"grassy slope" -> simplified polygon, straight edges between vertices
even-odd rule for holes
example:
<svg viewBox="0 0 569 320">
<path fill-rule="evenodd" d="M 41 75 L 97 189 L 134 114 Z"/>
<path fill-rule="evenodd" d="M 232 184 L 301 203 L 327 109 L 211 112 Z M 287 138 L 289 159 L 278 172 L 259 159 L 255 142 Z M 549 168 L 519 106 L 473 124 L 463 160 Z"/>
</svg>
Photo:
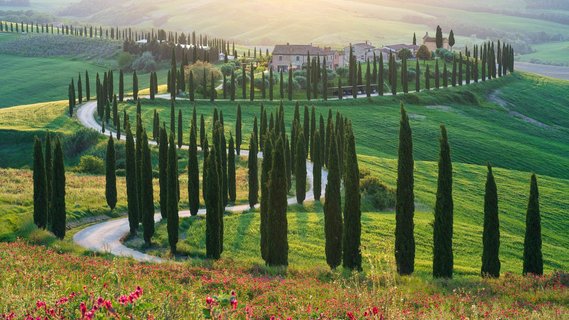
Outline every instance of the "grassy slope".
<svg viewBox="0 0 569 320">
<path fill-rule="evenodd" d="M 528 62 L 541 63 L 552 64 L 569 65 L 568 57 L 569 55 L 569 42 L 554 42 L 531 46 L 536 52 L 520 56 L 519 59 L 521 61 Z"/>
<path fill-rule="evenodd" d="M 360 154 L 395 158 L 397 153 L 397 139 L 400 101 L 404 101 L 409 112 L 414 133 L 416 159 L 432 161 L 438 159 L 438 146 L 439 124 L 444 123 L 447 127 L 454 154 L 454 161 L 482 165 L 490 161 L 496 166 L 565 178 L 569 178 L 569 146 L 566 142 L 569 138 L 569 110 L 564 106 L 569 105 L 569 98 L 564 93 L 567 83 L 527 74 L 517 74 L 510 77 L 460 88 L 455 88 L 397 97 L 374 98 L 371 103 L 365 99 L 309 103 L 317 107 L 317 112 L 327 117 L 328 109 L 338 110 L 353 121 Z M 227 130 L 234 131 L 236 105 L 229 102 L 198 102 L 197 107 L 198 117 L 201 112 L 206 118 L 206 127 L 210 127 L 212 108 L 217 107 L 223 111 Z M 159 101 L 143 101 L 143 114 L 148 130 L 152 130 L 152 115 L 155 108 L 159 111 L 161 120 L 169 123 L 169 103 Z M 488 102 L 489 95 L 497 92 L 500 98 L 512 104 L 509 108 L 552 127 L 545 129 L 513 116 L 495 103 Z M 242 108 L 245 145 L 252 128 L 252 118 L 259 115 L 260 102 L 242 102 Z M 183 111 L 183 119 L 187 122 L 191 118 L 192 107 L 189 101 L 178 101 L 176 106 Z M 290 125 L 293 114 L 293 104 L 285 102 L 286 124 Z M 133 120 L 136 107 L 132 102 L 119 107 L 126 108 Z M 266 102 L 264 106 L 273 111 L 278 104 Z"/>
<path fill-rule="evenodd" d="M 502 221 L 502 249 L 503 271 L 520 271 L 526 206 L 531 170 L 545 175 L 540 177 L 545 261 L 549 270 L 566 268 L 569 263 L 568 240 L 562 234 L 569 226 L 562 209 L 569 206 L 569 200 L 564 196 L 569 190 L 567 163 L 568 124 L 563 116 L 568 114 L 566 98 L 560 98 L 568 83 L 527 75 L 517 75 L 509 78 L 467 88 L 420 94 L 418 99 L 408 95 L 402 99 L 415 102 L 406 106 L 411 114 L 416 160 L 416 190 L 419 207 L 416 219 L 418 244 L 417 263 L 419 271 L 427 273 L 431 265 L 431 226 L 436 188 L 436 160 L 438 156 L 438 124 L 444 121 L 449 129 L 455 172 L 455 245 L 457 270 L 462 273 L 475 274 L 479 271 L 484 181 L 486 160 L 491 159 L 493 164 L 504 169 L 495 169 L 500 194 Z M 326 112 L 328 107 L 336 107 L 354 122 L 362 167 L 369 170 L 392 188 L 396 184 L 396 154 L 399 110 L 398 99 L 385 97 L 370 103 L 363 99 L 356 101 L 317 103 L 318 111 Z M 290 210 L 291 264 L 303 267 L 325 264 L 322 248 L 322 215 L 310 207 L 304 209 L 297 207 Z M 227 217 L 227 256 L 246 262 L 258 262 L 258 217 L 251 215 Z M 369 254 L 385 247 L 390 252 L 394 225 L 393 213 L 364 213 L 364 242 Z M 205 223 L 198 218 L 184 221 L 182 231 L 186 238 L 180 247 L 192 256 L 204 255 L 203 231 Z M 516 105 L 515 110 L 553 127 L 553 129 L 543 129 L 511 116 L 503 109 L 483 99 L 499 89 L 499 96 L 507 102 Z M 161 111 L 161 119 L 169 123 L 169 107 L 162 102 L 144 101 L 143 116 L 149 123 L 154 107 Z M 243 103 L 244 132 L 248 133 L 252 128 L 251 117 L 259 112 L 259 103 Z M 233 128 L 235 108 L 232 104 L 222 102 L 214 104 L 223 110 L 226 126 Z M 187 122 L 192 111 L 188 101 L 178 101 Z M 199 102 L 198 113 L 211 114 L 213 104 Z M 166 247 L 165 227 L 161 224 L 156 241 Z M 292 108 L 287 105 L 287 124 L 292 116 Z M 469 96 L 479 99 L 480 104 L 469 103 Z M 130 113 L 134 113 L 134 105 L 125 104 Z M 211 119 L 206 115 L 206 125 L 209 129 Z M 534 105 L 547 104 L 538 111 Z"/>
</svg>

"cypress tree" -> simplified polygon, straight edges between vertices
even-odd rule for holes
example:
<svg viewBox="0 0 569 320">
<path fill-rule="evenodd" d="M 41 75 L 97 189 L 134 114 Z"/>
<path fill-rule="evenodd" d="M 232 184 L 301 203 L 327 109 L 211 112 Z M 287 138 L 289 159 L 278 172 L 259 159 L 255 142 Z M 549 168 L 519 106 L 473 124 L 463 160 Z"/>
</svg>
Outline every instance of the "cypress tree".
<svg viewBox="0 0 569 320">
<path fill-rule="evenodd" d="M 379 62 L 378 79 L 378 92 L 380 96 L 383 96 L 384 92 L 384 71 L 383 54 L 380 54 Z"/>
<path fill-rule="evenodd" d="M 453 253 L 452 248 L 453 226 L 453 209 L 452 186 L 452 166 L 447 134 L 445 126 L 441 124 L 440 149 L 438 183 L 435 211 L 434 228 L 433 265 L 433 276 L 436 278 L 452 278 L 453 270 Z"/>
<path fill-rule="evenodd" d="M 268 244 L 268 237 L 269 239 L 268 230 L 269 190 L 269 180 L 272 163 L 272 136 L 270 132 L 268 132 L 264 143 L 263 156 L 263 161 L 261 177 L 261 185 L 260 183 L 261 191 L 260 216 L 260 238 L 261 255 L 263 260 L 267 261 Z"/>
<path fill-rule="evenodd" d="M 205 137 L 204 142 L 202 146 L 203 158 L 203 166 L 202 171 L 203 169 L 202 178 L 202 195 L 205 201 L 207 201 L 207 191 L 206 187 L 208 179 L 207 180 L 208 167 L 207 169 L 208 163 L 207 159 L 209 155 L 209 147 L 207 137 Z"/>
<path fill-rule="evenodd" d="M 398 273 L 401 275 L 408 275 L 414 273 L 415 246 L 414 233 L 414 223 L 413 219 L 414 215 L 414 164 L 413 151 L 412 132 L 409 123 L 409 118 L 402 104 L 401 105 L 401 115 L 399 137 L 398 166 L 398 172 L 396 196 L 396 217 L 395 240 L 395 255 Z"/>
<path fill-rule="evenodd" d="M 295 169 L 296 187 L 296 198 L 298 204 L 302 204 L 305 199 L 306 195 L 306 174 L 307 176 L 306 167 L 306 155 L 305 140 L 303 131 L 301 130 L 298 134 L 297 139 L 295 157 L 294 161 L 296 161 Z"/>
<path fill-rule="evenodd" d="M 259 140 L 258 124 L 257 120 L 257 116 L 254 116 L 253 127 L 253 132 L 258 141 L 257 140 L 258 151 L 260 151 L 259 144 L 260 138 Z"/>
<path fill-rule="evenodd" d="M 524 242 L 524 250 L 523 273 L 524 275 L 528 274 L 543 275 L 542 239 L 541 234 L 541 221 L 539 201 L 539 193 L 536 175 L 534 173 L 531 178 L 530 194 L 526 217 L 526 228 Z"/>
<path fill-rule="evenodd" d="M 248 171 L 249 193 L 249 204 L 252 209 L 258 202 L 258 192 L 259 186 L 258 177 L 258 173 L 257 152 L 258 154 L 256 138 L 253 132 L 250 138 L 250 147 L 248 161 Z"/>
<path fill-rule="evenodd" d="M 56 138 L 54 151 L 52 183 L 52 197 L 49 210 L 50 214 L 53 219 L 51 222 L 51 230 L 55 236 L 62 240 L 65 236 L 66 228 L 66 216 L 65 193 L 65 172 L 63 154 L 61 143 L 59 138 Z"/>
<path fill-rule="evenodd" d="M 416 62 L 415 73 L 415 90 L 416 92 L 420 92 L 420 70 L 419 61 L 417 58 Z"/>
<path fill-rule="evenodd" d="M 435 69 L 434 73 L 435 81 L 435 88 L 440 88 L 440 73 L 438 61 L 437 59 L 435 62 Z"/>
<path fill-rule="evenodd" d="M 133 98 L 135 101 L 138 100 L 138 78 L 135 70 L 133 73 Z"/>
<path fill-rule="evenodd" d="M 370 65 L 369 61 L 368 61 L 366 69 L 365 80 L 366 78 L 366 95 L 369 99 L 371 96 L 371 78 L 370 69 Z"/>
<path fill-rule="evenodd" d="M 88 72 L 89 71 L 85 71 L 85 82 L 86 100 L 89 101 L 90 101 L 90 84 Z"/>
<path fill-rule="evenodd" d="M 81 74 L 79 74 L 77 84 L 78 102 L 81 104 L 83 101 L 82 83 L 81 78 Z"/>
<path fill-rule="evenodd" d="M 360 249 L 361 235 L 361 216 L 360 189 L 360 185 L 359 170 L 355 145 L 355 139 L 351 125 L 349 121 L 346 129 L 345 152 L 344 188 L 345 190 L 344 220 L 343 255 L 343 266 L 350 269 L 361 270 L 361 253 Z"/>
<path fill-rule="evenodd" d="M 47 225 L 48 205 L 48 195 L 46 170 L 41 141 L 38 137 L 35 137 L 34 148 L 33 181 L 34 179 L 34 215 L 33 213 L 34 222 L 38 228 L 45 229 Z"/>
<path fill-rule="evenodd" d="M 190 70 L 189 75 L 189 96 L 190 101 L 195 101 L 195 86 L 194 82 L 193 71 Z"/>
<path fill-rule="evenodd" d="M 168 237 L 171 253 L 175 255 L 178 239 L 179 218 L 178 211 L 178 201 L 179 197 L 178 190 L 178 175 L 176 146 L 175 145 L 173 132 L 171 132 L 169 140 L 167 178 L 168 189 L 167 200 L 167 223 Z"/>
<path fill-rule="evenodd" d="M 122 70 L 120 70 L 119 77 L 119 101 L 122 102 L 123 102 L 124 98 L 124 74 Z M 153 92 L 152 88 L 151 91 L 152 92 Z"/>
<path fill-rule="evenodd" d="M 483 243 L 482 265 L 481 272 L 481 276 L 499 277 L 501 264 L 499 258 L 500 236 L 499 223 L 498 197 L 496 184 L 491 166 L 489 164 L 485 189 L 484 208 L 484 220 Z"/>
<path fill-rule="evenodd" d="M 177 135 L 178 141 L 178 148 L 181 148 L 183 144 L 183 126 L 182 113 L 181 109 L 179 109 L 178 116 L 178 125 L 177 129 L 178 133 Z"/>
<path fill-rule="evenodd" d="M 111 210 L 114 210 L 117 202 L 116 174 L 116 160 L 114 142 L 111 134 L 108 141 L 106 156 L 106 187 L 105 191 L 106 199 L 108 205 Z"/>
<path fill-rule="evenodd" d="M 227 166 L 228 168 L 227 161 L 227 146 L 224 129 L 223 122 L 223 114 L 221 111 L 220 116 L 219 137 L 219 147 L 220 151 L 219 151 L 221 158 L 221 166 L 222 188 L 222 195 L 223 207 L 224 209 L 228 202 L 228 187 Z"/>
<path fill-rule="evenodd" d="M 340 265 L 342 258 L 342 236 L 343 232 L 341 203 L 340 186 L 340 177 L 339 160 L 335 135 L 332 131 L 329 138 L 328 165 L 329 174 L 328 172 L 326 190 L 326 196 L 324 206 L 325 234 L 326 240 L 325 250 L 327 263 L 333 270 Z"/>
<path fill-rule="evenodd" d="M 141 193 L 142 195 L 142 211 L 143 237 L 146 245 L 150 246 L 152 237 L 154 234 L 154 211 L 152 171 L 151 155 L 148 143 L 148 139 L 146 131 L 144 129 L 142 137 L 142 161 L 141 178 L 142 180 L 140 184 L 142 189 Z"/>
<path fill-rule="evenodd" d="M 313 146 L 312 144 L 313 155 L 312 159 L 313 163 L 313 182 L 314 186 L 313 187 L 314 197 L 316 201 L 320 201 L 321 195 L 322 166 L 322 162 L 321 157 L 322 155 L 320 151 L 321 147 L 320 131 L 316 130 L 313 137 Z"/>
<path fill-rule="evenodd" d="M 222 200 L 220 198 L 219 187 L 220 178 L 218 170 L 217 157 L 215 147 L 213 147 L 207 158 L 207 165 L 203 167 L 207 169 L 207 180 L 206 187 L 207 197 L 205 197 L 206 207 L 206 256 L 210 259 L 219 259 L 221 254 L 221 236 L 220 217 L 223 213 L 221 211 L 220 203 Z"/>
<path fill-rule="evenodd" d="M 267 257 L 266 261 L 269 266 L 288 266 L 288 225 L 286 211 L 287 213 L 287 192 L 288 188 L 286 180 L 286 172 L 284 148 L 284 143 L 282 137 L 276 137 L 276 142 L 272 151 L 272 162 L 269 181 L 269 202 L 267 228 L 268 235 L 267 244 Z"/>
<path fill-rule="evenodd" d="M 273 93 L 274 87 L 274 82 L 273 69 L 271 68 L 269 68 L 269 100 L 272 101 L 273 101 L 274 95 L 274 91 Z"/>
<path fill-rule="evenodd" d="M 446 88 L 448 87 L 448 72 L 446 63 L 444 63 L 443 72 L 443 76 L 442 74 L 443 80 L 443 87 Z"/>
<path fill-rule="evenodd" d="M 250 101 L 254 101 L 255 95 L 254 75 L 254 68 L 252 63 L 251 62 L 250 69 L 250 93 L 249 97 Z"/>
<path fill-rule="evenodd" d="M 159 185 L 160 189 L 159 198 L 162 219 L 167 219 L 168 215 L 167 213 L 168 207 L 167 202 L 168 196 L 168 182 L 167 184 L 168 172 L 167 168 L 168 166 L 168 136 L 165 127 L 161 127 L 159 137 Z"/>
<path fill-rule="evenodd" d="M 458 71 L 458 85 L 461 86 L 463 85 L 463 63 L 462 52 L 459 53 Z"/>
<path fill-rule="evenodd" d="M 279 85 L 280 95 L 280 99 L 283 100 L 284 98 L 284 85 L 283 72 L 281 69 L 280 74 L 280 80 Z"/>
<path fill-rule="evenodd" d="M 451 82 L 453 87 L 456 87 L 457 83 L 457 66 L 456 59 L 453 59 L 453 63 L 452 74 Z"/>
<path fill-rule="evenodd" d="M 215 101 L 215 100 L 217 96 L 217 92 L 215 87 L 214 76 L 213 72 L 212 71 L 210 78 L 210 88 L 211 86 L 210 100 L 211 102 Z"/>
<path fill-rule="evenodd" d="M 437 26 L 436 31 L 436 46 L 438 49 L 443 47 L 443 37 L 442 30 L 440 26 Z"/>
<path fill-rule="evenodd" d="M 188 184 L 189 206 L 191 215 L 193 216 L 197 215 L 199 208 L 200 204 L 199 193 L 199 168 L 197 150 L 195 122 L 192 120 L 190 130 L 190 135 L 188 163 Z"/>
<path fill-rule="evenodd" d="M 233 135 L 230 132 L 229 146 L 229 150 L 227 160 L 228 164 L 227 168 L 228 182 L 228 188 L 229 200 L 234 204 L 236 200 L 236 172 L 235 155 L 235 151 Z"/>
<path fill-rule="evenodd" d="M 293 91 L 293 86 L 292 69 L 292 65 L 289 69 L 288 74 L 288 100 L 291 101 L 292 101 Z"/>
<path fill-rule="evenodd" d="M 203 150 L 204 146 L 204 142 L 206 138 L 205 127 L 205 120 L 203 114 L 201 114 L 200 119 L 200 145 L 202 148 Z"/>
<path fill-rule="evenodd" d="M 125 163 L 126 173 L 127 198 L 128 206 L 128 216 L 130 232 L 131 236 L 135 235 L 138 228 L 139 219 L 138 218 L 138 193 L 137 176 L 135 152 L 135 143 L 129 124 L 126 130 L 126 136 L 125 153 L 126 159 Z"/>
<path fill-rule="evenodd" d="M 328 97 L 328 75 L 326 65 L 327 67 L 326 57 L 324 57 L 322 68 L 322 96 L 324 101 L 327 101 Z"/>
<path fill-rule="evenodd" d="M 429 65 L 426 66 L 425 77 L 425 88 L 426 90 L 430 90 L 430 74 Z"/>
<path fill-rule="evenodd" d="M 317 131 L 316 124 L 316 113 L 315 108 L 313 105 L 311 110 L 310 125 L 310 130 L 308 139 L 310 140 L 310 159 L 313 160 L 314 158 L 314 149 L 315 151 L 314 142 L 314 136 L 316 129 Z M 318 150 L 317 147 L 316 150 Z"/>
<path fill-rule="evenodd" d="M 237 109 L 236 121 L 235 134 L 236 132 L 235 141 L 237 155 L 240 155 L 240 151 L 242 142 L 242 116 L 240 104 L 238 104 Z"/>
<path fill-rule="evenodd" d="M 305 106 L 304 109 L 303 127 L 302 130 L 304 135 L 305 143 L 305 151 L 304 155 L 306 160 L 308 158 L 309 142 L 309 138 L 308 136 L 310 132 L 310 115 L 309 110 L 307 106 Z"/>
<path fill-rule="evenodd" d="M 263 107 L 261 111 L 260 130 L 259 140 L 260 144 L 260 150 L 262 151 L 266 150 L 264 148 L 264 142 L 266 138 L 267 132 L 267 116 L 266 111 Z"/>
<path fill-rule="evenodd" d="M 246 87 L 247 79 L 246 75 L 245 64 L 243 64 L 242 67 L 242 76 L 241 80 L 242 90 L 242 99 L 245 100 L 246 98 Z"/>
</svg>

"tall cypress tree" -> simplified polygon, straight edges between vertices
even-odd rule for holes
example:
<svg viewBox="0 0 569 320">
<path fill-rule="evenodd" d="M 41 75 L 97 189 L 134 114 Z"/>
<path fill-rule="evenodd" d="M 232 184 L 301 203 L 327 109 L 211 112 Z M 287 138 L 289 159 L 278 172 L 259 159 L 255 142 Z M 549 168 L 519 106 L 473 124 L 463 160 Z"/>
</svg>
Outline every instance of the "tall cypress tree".
<svg viewBox="0 0 569 320">
<path fill-rule="evenodd" d="M 183 144 L 183 126 L 182 113 L 181 109 L 179 109 L 178 116 L 178 125 L 177 129 L 178 133 L 177 135 L 178 141 L 178 148 L 181 148 Z"/>
<path fill-rule="evenodd" d="M 501 264 L 499 258 L 500 236 L 499 223 L 498 197 L 496 184 L 491 166 L 489 164 L 485 189 L 484 208 L 484 220 L 483 243 L 482 265 L 481 272 L 481 276 L 499 277 Z"/>
<path fill-rule="evenodd" d="M 235 143 L 237 155 L 240 155 L 240 151 L 242 142 L 242 116 L 240 104 L 238 104 L 237 109 L 236 121 L 235 134 L 236 134 L 235 139 Z"/>
<path fill-rule="evenodd" d="M 79 74 L 77 84 L 78 102 L 81 104 L 83 101 L 82 82 L 81 79 L 81 74 Z"/>
<path fill-rule="evenodd" d="M 268 242 L 268 227 L 269 193 L 269 184 L 270 172 L 272 164 L 272 144 L 273 144 L 271 132 L 268 132 L 264 141 L 262 173 L 261 174 L 261 185 L 260 183 L 261 191 L 260 216 L 260 245 L 262 258 L 267 262 Z"/>
<path fill-rule="evenodd" d="M 409 123 L 409 118 L 402 104 L 401 105 L 401 115 L 399 136 L 398 167 L 398 172 L 396 196 L 396 217 L 395 240 L 395 255 L 398 273 L 402 275 L 408 275 L 414 273 L 415 246 L 414 233 L 414 223 L 413 219 L 414 215 L 414 162 L 413 153 L 412 132 Z"/>
<path fill-rule="evenodd" d="M 199 168 L 197 150 L 196 133 L 195 122 L 192 120 L 190 130 L 190 137 L 188 153 L 188 184 L 189 206 L 191 215 L 193 216 L 197 215 L 199 208 L 200 204 L 199 193 Z"/>
<path fill-rule="evenodd" d="M 45 229 L 47 225 L 48 205 L 47 178 L 41 140 L 37 137 L 35 137 L 34 148 L 33 180 L 34 182 L 34 214 L 33 216 L 35 225 L 41 229 Z"/>
<path fill-rule="evenodd" d="M 193 71 L 190 70 L 189 75 L 189 98 L 192 103 L 195 99 L 195 86 L 194 82 Z"/>
<path fill-rule="evenodd" d="M 346 130 L 345 149 L 344 147 L 345 154 L 344 187 L 345 193 L 344 216 L 343 258 L 343 266 L 350 269 L 361 270 L 361 253 L 360 249 L 361 237 L 361 216 L 360 189 L 360 182 L 358 162 L 355 146 L 355 139 L 351 125 L 349 121 Z"/>
<path fill-rule="evenodd" d="M 309 142 L 309 136 L 308 136 L 310 132 L 310 115 L 309 110 L 307 106 L 305 106 L 304 109 L 303 126 L 302 130 L 304 135 L 305 143 L 305 151 L 304 155 L 306 160 L 308 158 Z"/>
<path fill-rule="evenodd" d="M 204 142 L 206 138 L 205 127 L 205 120 L 203 114 L 201 114 L 200 117 L 200 147 L 204 148 Z"/>
<path fill-rule="evenodd" d="M 133 98 L 135 101 L 138 100 L 138 78 L 135 70 L 133 73 Z"/>
<path fill-rule="evenodd" d="M 452 166 L 447 133 L 445 126 L 441 124 L 440 151 L 437 195 L 435 207 L 433 261 L 433 276 L 436 278 L 452 278 L 453 272 L 453 252 L 452 248 L 453 226 L 453 209 L 452 186 Z"/>
<path fill-rule="evenodd" d="M 326 244 L 325 249 L 327 264 L 333 269 L 340 265 L 342 260 L 342 237 L 343 231 L 340 186 L 340 177 L 339 160 L 335 135 L 332 131 L 329 139 L 328 164 L 328 173 L 326 189 L 326 196 L 324 206 L 325 234 Z"/>
<path fill-rule="evenodd" d="M 162 219 L 167 219 L 168 215 L 167 213 L 168 207 L 167 203 L 168 195 L 168 185 L 167 181 L 168 177 L 168 137 L 165 127 L 161 127 L 159 137 L 159 188 L 160 186 L 159 199 Z"/>
<path fill-rule="evenodd" d="M 179 217 L 178 212 L 178 201 L 179 197 L 178 190 L 178 172 L 177 161 L 178 163 L 176 148 L 174 140 L 174 133 L 171 132 L 169 140 L 168 158 L 167 191 L 168 189 L 167 200 L 167 225 L 169 244 L 172 255 L 175 254 L 178 240 Z"/>
<path fill-rule="evenodd" d="M 541 221 L 539 201 L 539 193 L 536 175 L 534 173 L 531 178 L 530 194 L 529 199 L 526 217 L 526 228 L 524 242 L 524 250 L 523 273 L 524 275 L 528 274 L 543 275 L 543 269 L 542 245 L 541 228 Z"/>
<path fill-rule="evenodd" d="M 288 72 L 288 100 L 291 101 L 292 101 L 293 93 L 293 83 L 292 70 L 292 66 L 290 66 Z"/>
<path fill-rule="evenodd" d="M 207 170 L 207 178 L 208 180 L 205 187 L 206 189 L 207 197 L 205 197 L 206 209 L 206 256 L 210 259 L 219 259 L 221 254 L 221 236 L 220 217 L 222 214 L 220 204 L 221 200 L 219 191 L 220 187 L 219 183 L 220 179 L 217 161 L 216 148 L 213 147 L 207 157 L 207 165 L 203 165 Z"/>
<path fill-rule="evenodd" d="M 229 200 L 234 204 L 236 200 L 236 172 L 235 155 L 235 151 L 233 135 L 230 133 L 229 145 L 229 149 L 227 158 L 228 166 L 227 164 L 228 188 Z"/>
<path fill-rule="evenodd" d="M 143 237 L 146 245 L 151 245 L 151 240 L 154 234 L 154 211 L 152 171 L 152 167 L 150 149 L 148 143 L 148 139 L 146 131 L 144 129 L 142 137 L 142 160 L 141 181 L 140 185 L 142 189 L 142 211 Z"/>
<path fill-rule="evenodd" d="M 272 162 L 269 181 L 269 202 L 267 228 L 268 232 L 267 247 L 267 257 L 266 261 L 268 266 L 288 266 L 288 225 L 286 211 L 287 213 L 287 192 L 288 188 L 286 180 L 286 173 L 284 147 L 284 143 L 282 137 L 278 136 L 272 151 Z"/>
<path fill-rule="evenodd" d="M 54 151 L 52 185 L 52 197 L 49 210 L 53 219 L 51 222 L 51 229 L 55 236 L 62 240 L 65 237 L 66 227 L 66 216 L 65 193 L 65 172 L 63 154 L 61 143 L 59 138 L 56 138 Z"/>
<path fill-rule="evenodd" d="M 126 134 L 125 154 L 126 160 L 125 159 L 127 195 L 129 228 L 131 236 L 135 235 L 137 231 L 139 222 L 138 211 L 138 196 L 137 173 L 136 167 L 135 146 L 134 138 L 131 131 L 130 125 L 127 125 Z"/>
<path fill-rule="evenodd" d="M 269 68 L 269 100 L 272 101 L 273 101 L 274 95 L 274 91 L 273 93 L 274 87 L 274 80 L 273 69 L 271 68 Z"/>
<path fill-rule="evenodd" d="M 250 96 L 249 94 L 250 101 L 254 101 L 255 95 L 255 89 L 254 80 L 255 82 L 254 75 L 254 68 L 252 63 L 251 62 L 250 69 Z"/>
<path fill-rule="evenodd" d="M 86 100 L 89 101 L 90 101 L 90 83 L 89 78 L 88 71 L 85 71 L 85 84 Z"/>
<path fill-rule="evenodd" d="M 303 131 L 301 130 L 298 134 L 297 138 L 296 147 L 295 157 L 294 161 L 296 162 L 295 168 L 296 188 L 296 195 L 297 203 L 302 204 L 305 199 L 306 195 L 306 174 L 307 176 L 306 167 L 306 157 L 305 140 Z"/>
<path fill-rule="evenodd" d="M 258 154 L 256 138 L 253 132 L 250 138 L 250 146 L 248 162 L 248 171 L 249 193 L 249 204 L 252 209 L 258 202 L 258 192 L 259 186 L 258 177 L 258 173 L 257 152 Z"/>
<path fill-rule="evenodd" d="M 122 68 L 119 73 L 119 101 L 122 102 L 123 102 L 124 98 L 124 74 Z"/>
<path fill-rule="evenodd" d="M 313 154 L 312 160 L 313 164 L 313 185 L 314 183 L 313 189 L 314 197 L 316 201 L 320 201 L 321 196 L 322 174 L 322 159 L 321 161 L 322 153 L 320 152 L 321 148 L 321 142 L 320 131 L 316 130 L 313 137 L 313 142 L 312 146 Z"/>
<path fill-rule="evenodd" d="M 111 210 L 114 210 L 117 202 L 116 174 L 116 160 L 114 142 L 111 134 L 108 141 L 106 156 L 106 186 L 105 190 L 106 200 L 108 205 Z"/>
</svg>

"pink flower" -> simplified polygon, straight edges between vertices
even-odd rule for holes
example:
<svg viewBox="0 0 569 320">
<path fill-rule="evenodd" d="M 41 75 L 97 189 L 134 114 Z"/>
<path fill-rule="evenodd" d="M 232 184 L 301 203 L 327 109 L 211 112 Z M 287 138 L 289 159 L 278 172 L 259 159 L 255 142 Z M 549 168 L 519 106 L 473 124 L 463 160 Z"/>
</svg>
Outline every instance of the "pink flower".
<svg viewBox="0 0 569 320">
<path fill-rule="evenodd" d="M 37 310 L 38 309 L 39 309 L 43 307 L 44 308 L 46 308 L 46 303 L 43 301 L 38 300 L 36 303 Z"/>
<path fill-rule="evenodd" d="M 373 314 L 376 315 L 380 312 L 379 311 L 378 307 L 373 307 L 372 310 Z"/>
<path fill-rule="evenodd" d="M 233 310 L 236 310 L 237 308 L 238 303 L 237 298 L 236 298 L 233 296 L 230 301 Z"/>
<path fill-rule="evenodd" d="M 353 320 L 357 319 L 356 318 L 353 313 L 354 312 L 347 312 L 347 315 L 348 319 Z"/>
<path fill-rule="evenodd" d="M 212 299 L 209 295 L 206 299 L 206 303 L 209 305 L 211 305 L 213 302 L 213 297 Z"/>
<path fill-rule="evenodd" d="M 87 312 L 87 308 L 84 302 L 81 302 L 80 305 L 80 310 L 83 317 L 84 317 L 86 312 Z"/>
</svg>

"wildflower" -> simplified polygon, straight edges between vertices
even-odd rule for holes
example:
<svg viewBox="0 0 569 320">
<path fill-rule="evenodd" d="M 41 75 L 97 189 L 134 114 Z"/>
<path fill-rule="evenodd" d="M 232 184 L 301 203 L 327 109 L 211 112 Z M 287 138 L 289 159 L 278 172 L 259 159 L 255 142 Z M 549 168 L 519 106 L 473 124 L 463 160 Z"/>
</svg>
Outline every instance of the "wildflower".
<svg viewBox="0 0 569 320">
<path fill-rule="evenodd" d="M 377 315 L 379 312 L 379 311 L 378 307 L 373 307 L 372 309 L 373 315 Z"/>
<path fill-rule="evenodd" d="M 236 297 L 234 295 L 230 300 L 230 302 L 234 311 L 235 309 L 236 311 L 237 307 L 238 302 Z"/>
<path fill-rule="evenodd" d="M 37 309 L 44 308 L 46 308 L 46 303 L 43 301 L 38 300 L 36 303 L 36 305 Z"/>
<path fill-rule="evenodd" d="M 209 305 L 211 305 L 213 302 L 213 297 L 212 299 L 209 295 L 206 299 L 206 303 Z"/>
<path fill-rule="evenodd" d="M 82 316 L 83 317 L 84 317 L 87 311 L 87 308 L 84 302 L 81 302 L 80 305 L 80 309 Z"/>
<path fill-rule="evenodd" d="M 353 320 L 357 319 L 356 318 L 353 313 L 354 312 L 347 312 L 347 315 L 348 319 Z"/>
</svg>

